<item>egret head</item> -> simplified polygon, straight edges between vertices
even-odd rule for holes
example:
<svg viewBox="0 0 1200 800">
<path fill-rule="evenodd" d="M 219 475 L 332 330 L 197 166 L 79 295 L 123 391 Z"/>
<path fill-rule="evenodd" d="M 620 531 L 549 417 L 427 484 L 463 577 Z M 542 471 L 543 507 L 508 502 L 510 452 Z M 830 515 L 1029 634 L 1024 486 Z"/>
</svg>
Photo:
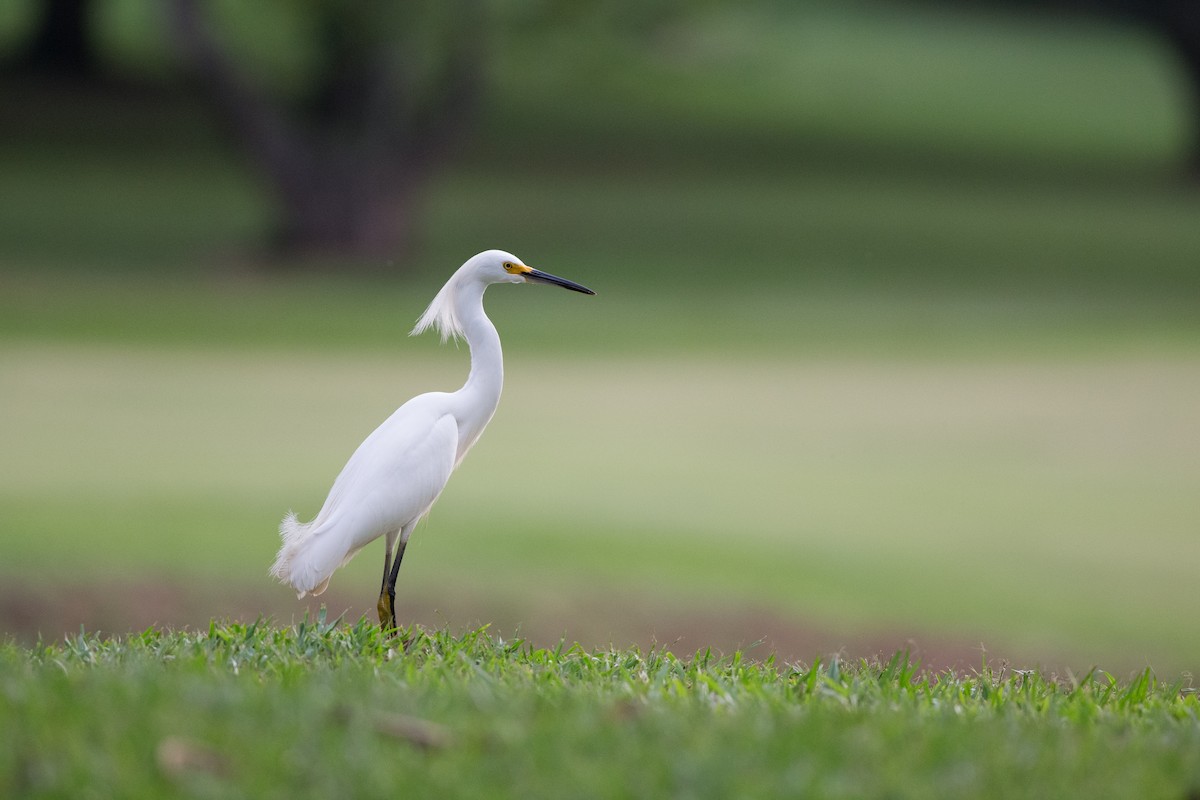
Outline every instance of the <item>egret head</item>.
<svg viewBox="0 0 1200 800">
<path fill-rule="evenodd" d="M 458 298 L 464 297 L 463 291 L 468 284 L 475 284 L 478 292 L 476 303 L 487 285 L 498 283 L 546 283 L 590 295 L 596 294 L 592 290 L 573 282 L 530 267 L 513 254 L 499 250 L 488 250 L 475 255 L 461 266 L 434 299 L 418 322 L 412 333 L 419 334 L 432 325 L 442 333 L 442 340 L 463 335 L 463 326 L 458 307 Z"/>
<path fill-rule="evenodd" d="M 467 262 L 464 267 L 472 267 L 474 272 L 486 283 L 545 283 L 591 295 L 595 294 L 592 290 L 573 282 L 541 271 L 528 266 L 517 257 L 504 251 L 490 250 L 477 255 Z"/>
</svg>

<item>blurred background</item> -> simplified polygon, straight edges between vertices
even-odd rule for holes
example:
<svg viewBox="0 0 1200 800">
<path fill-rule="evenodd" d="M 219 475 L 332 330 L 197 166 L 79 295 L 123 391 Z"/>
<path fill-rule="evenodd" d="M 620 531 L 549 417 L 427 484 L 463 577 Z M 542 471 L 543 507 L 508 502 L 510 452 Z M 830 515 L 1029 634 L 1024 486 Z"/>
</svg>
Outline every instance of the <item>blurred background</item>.
<svg viewBox="0 0 1200 800">
<path fill-rule="evenodd" d="M 397 597 L 402 619 L 554 642 L 734 649 L 806 660 L 838 651 L 856 657 L 908 647 L 931 666 L 1000 662 L 1072 669 L 1195 671 L 1200 661 L 1200 9 L 1186 0 L 1028 2 L 492 0 L 351 4 L 326 0 L 9 0 L 0 6 L 0 635 L 28 642 L 86 628 L 117 634 L 151 624 L 204 626 L 212 616 L 289 622 L 326 604 L 331 616 L 373 614 L 383 545 L 368 547 L 316 602 L 299 601 L 267 577 L 285 511 L 310 519 L 354 446 L 408 396 L 462 384 L 467 350 L 405 335 L 440 285 L 470 254 L 496 246 L 598 291 L 595 299 L 541 288 L 494 287 L 487 305 L 505 340 L 508 384 L 497 416 L 409 547 Z"/>
</svg>

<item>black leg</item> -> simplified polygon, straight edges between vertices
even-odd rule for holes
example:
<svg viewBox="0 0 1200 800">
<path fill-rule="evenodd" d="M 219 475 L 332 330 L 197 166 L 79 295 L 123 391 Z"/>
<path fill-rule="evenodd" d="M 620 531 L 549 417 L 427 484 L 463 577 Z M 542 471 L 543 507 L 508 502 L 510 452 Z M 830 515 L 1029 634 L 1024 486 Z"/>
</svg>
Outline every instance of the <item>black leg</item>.
<svg viewBox="0 0 1200 800">
<path fill-rule="evenodd" d="M 392 632 L 398 630 L 395 612 L 395 589 L 398 573 L 406 546 L 406 538 L 402 535 L 396 550 L 395 559 L 391 566 L 390 573 L 386 576 L 384 589 L 387 595 L 390 612 L 390 624 Z"/>
</svg>

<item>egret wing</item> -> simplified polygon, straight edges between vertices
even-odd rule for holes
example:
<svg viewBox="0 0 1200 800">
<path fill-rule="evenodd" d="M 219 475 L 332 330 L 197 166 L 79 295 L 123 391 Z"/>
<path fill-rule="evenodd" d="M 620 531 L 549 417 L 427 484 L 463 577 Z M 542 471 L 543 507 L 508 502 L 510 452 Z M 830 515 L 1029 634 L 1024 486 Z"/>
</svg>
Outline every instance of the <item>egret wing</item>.
<svg viewBox="0 0 1200 800">
<path fill-rule="evenodd" d="M 341 529 L 352 549 L 356 549 L 387 532 L 414 521 L 427 511 L 443 490 L 453 469 L 458 445 L 458 427 L 454 417 L 439 410 L 436 403 L 416 402 L 428 396 L 423 395 L 400 408 L 362 443 L 344 467 L 316 521 Z"/>
<path fill-rule="evenodd" d="M 395 412 L 358 447 L 336 479 L 321 511 L 311 523 L 302 524 L 290 518 L 284 522 L 284 544 L 273 572 L 301 592 L 313 591 L 358 550 L 376 538 L 413 522 L 427 512 L 444 488 L 455 465 L 459 437 L 457 421 L 432 394 L 414 398 Z"/>
</svg>

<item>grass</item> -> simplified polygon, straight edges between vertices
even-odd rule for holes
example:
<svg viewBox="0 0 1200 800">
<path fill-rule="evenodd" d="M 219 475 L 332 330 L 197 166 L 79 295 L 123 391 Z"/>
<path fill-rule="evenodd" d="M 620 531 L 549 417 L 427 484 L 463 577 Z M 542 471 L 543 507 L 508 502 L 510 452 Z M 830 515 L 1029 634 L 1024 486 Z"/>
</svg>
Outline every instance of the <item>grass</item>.
<svg viewBox="0 0 1200 800">
<path fill-rule="evenodd" d="M 666 650 L 587 650 L 576 645 L 539 648 L 476 630 L 461 634 L 408 628 L 406 651 L 368 624 L 340 625 L 320 619 L 282 629 L 264 623 L 219 625 L 197 632 L 150 631 L 112 640 L 82 633 L 56 645 L 0 646 L 0 793 L 10 796 L 326 797 L 333 793 L 375 797 L 402 791 L 418 796 L 488 797 L 899 797 L 962 796 L 996 798 L 1056 796 L 1182 798 L 1200 788 L 1200 702 L 1191 686 L 1158 679 L 1149 669 L 1124 680 L 1101 671 L 1061 676 L 985 665 L 971 674 L 930 673 L 899 653 L 886 662 L 837 661 L 807 665 L 750 661 L 741 654 L 678 656 Z"/>
</svg>

